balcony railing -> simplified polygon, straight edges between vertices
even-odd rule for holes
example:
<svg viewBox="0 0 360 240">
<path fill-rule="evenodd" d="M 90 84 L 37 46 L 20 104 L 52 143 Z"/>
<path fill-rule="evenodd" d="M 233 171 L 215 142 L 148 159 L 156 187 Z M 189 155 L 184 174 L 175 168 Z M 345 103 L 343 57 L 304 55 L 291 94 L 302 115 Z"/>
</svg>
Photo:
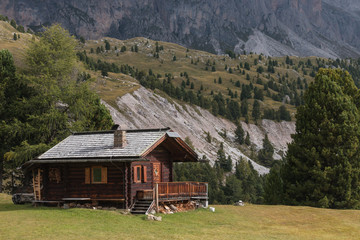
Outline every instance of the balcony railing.
<svg viewBox="0 0 360 240">
<path fill-rule="evenodd" d="M 199 182 L 162 182 L 157 184 L 158 193 L 157 191 L 158 199 L 160 200 L 182 199 L 201 198 L 205 198 L 207 197 L 208 187 L 207 183 Z"/>
</svg>

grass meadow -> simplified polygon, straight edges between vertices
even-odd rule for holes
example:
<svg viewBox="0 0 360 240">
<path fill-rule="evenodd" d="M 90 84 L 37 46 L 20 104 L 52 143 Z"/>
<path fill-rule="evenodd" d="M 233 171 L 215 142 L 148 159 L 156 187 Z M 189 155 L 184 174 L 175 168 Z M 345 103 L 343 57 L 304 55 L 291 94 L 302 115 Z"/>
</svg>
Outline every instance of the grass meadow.
<svg viewBox="0 0 360 240">
<path fill-rule="evenodd" d="M 213 213 L 206 209 L 160 216 L 164 219 L 160 222 L 147 221 L 145 216 L 124 215 L 115 211 L 83 209 L 64 209 L 53 207 L 34 207 L 28 204 L 24 205 L 13 205 L 9 195 L 0 194 L 0 239 L 129 239 L 267 239 L 360 239 L 360 211 L 354 210 L 335 210 L 304 207 L 278 206 L 254 205 L 248 204 L 243 207 L 220 205 L 215 205 L 216 211 Z"/>
</svg>

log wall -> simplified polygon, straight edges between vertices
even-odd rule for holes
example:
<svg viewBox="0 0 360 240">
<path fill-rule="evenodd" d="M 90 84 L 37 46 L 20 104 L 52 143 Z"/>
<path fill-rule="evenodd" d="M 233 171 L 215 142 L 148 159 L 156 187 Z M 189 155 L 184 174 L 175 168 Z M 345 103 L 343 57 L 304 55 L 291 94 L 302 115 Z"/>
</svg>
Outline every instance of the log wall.
<svg viewBox="0 0 360 240">
<path fill-rule="evenodd" d="M 44 167 L 44 187 L 43 194 L 45 200 L 60 200 L 63 198 L 80 198 L 103 199 L 124 199 L 124 169 L 125 165 L 122 163 L 115 163 L 116 166 L 108 164 L 85 165 L 81 164 L 61 165 L 56 166 L 51 164 L 51 168 L 61 168 L 61 181 L 58 183 L 49 181 L 48 176 L 49 166 Z M 85 167 L 100 166 L 107 167 L 107 184 L 85 184 Z"/>
</svg>

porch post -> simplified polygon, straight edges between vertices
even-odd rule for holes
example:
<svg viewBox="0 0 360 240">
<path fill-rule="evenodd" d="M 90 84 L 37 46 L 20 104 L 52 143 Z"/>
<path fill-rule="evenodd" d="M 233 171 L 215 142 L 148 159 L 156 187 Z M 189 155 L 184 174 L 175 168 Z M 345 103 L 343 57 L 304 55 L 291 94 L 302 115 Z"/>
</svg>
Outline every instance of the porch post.
<svg viewBox="0 0 360 240">
<path fill-rule="evenodd" d="M 205 206 L 207 209 L 208 205 L 208 199 L 209 201 L 208 192 L 208 183 L 205 183 L 206 189 L 206 199 Z"/>
<path fill-rule="evenodd" d="M 158 183 L 156 183 L 155 190 L 156 204 L 156 211 L 158 214 L 159 210 L 159 205 L 158 190 Z"/>
<path fill-rule="evenodd" d="M 124 175 L 125 180 L 124 182 L 125 186 L 125 190 L 124 194 L 125 198 L 125 208 L 128 209 L 129 207 L 129 198 L 128 194 L 129 196 L 128 191 L 128 165 L 127 163 L 123 164 L 125 165 L 125 175 L 124 173 L 125 177 Z"/>
</svg>

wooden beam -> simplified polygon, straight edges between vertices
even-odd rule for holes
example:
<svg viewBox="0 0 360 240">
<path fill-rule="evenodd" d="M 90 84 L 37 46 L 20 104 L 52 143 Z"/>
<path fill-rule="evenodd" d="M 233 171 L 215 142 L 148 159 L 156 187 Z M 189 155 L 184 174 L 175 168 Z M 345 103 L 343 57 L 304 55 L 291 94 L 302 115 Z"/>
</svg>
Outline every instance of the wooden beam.
<svg viewBox="0 0 360 240">
<path fill-rule="evenodd" d="M 159 210 L 159 194 L 158 187 L 158 183 L 156 183 L 155 188 L 156 202 L 156 211 L 158 214 Z"/>
</svg>

